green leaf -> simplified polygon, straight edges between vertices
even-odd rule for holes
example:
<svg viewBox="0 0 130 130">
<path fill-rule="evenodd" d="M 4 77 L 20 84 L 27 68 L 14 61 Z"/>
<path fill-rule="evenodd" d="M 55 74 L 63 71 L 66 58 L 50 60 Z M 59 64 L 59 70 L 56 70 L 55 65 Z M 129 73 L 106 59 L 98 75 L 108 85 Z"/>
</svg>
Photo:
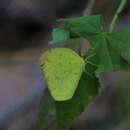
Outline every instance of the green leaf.
<svg viewBox="0 0 130 130">
<path fill-rule="evenodd" d="M 92 65 L 87 61 L 90 61 L 94 63 L 95 59 L 95 57 L 91 57 L 91 55 L 95 54 L 94 52 L 90 51 L 91 52 L 87 52 L 86 56 L 85 54 L 85 60 L 89 55 L 91 58 L 87 60 L 86 65 L 86 69 L 87 73 L 83 73 L 82 77 L 81 78 L 77 89 L 72 99 L 67 101 L 61 102 L 56 102 L 56 106 L 57 124 L 58 130 L 69 130 L 70 127 L 74 119 L 82 113 L 90 102 L 95 98 L 98 92 L 99 84 L 98 79 L 95 77 L 94 72 L 96 68 L 96 67 Z M 87 74 L 91 73 L 91 76 Z"/>
<path fill-rule="evenodd" d="M 76 89 L 81 76 L 85 68 L 85 63 L 82 57 L 80 57 L 77 53 L 70 49 L 64 48 L 54 48 L 56 49 L 52 49 L 46 52 L 42 55 L 40 60 L 41 66 L 41 68 L 46 80 L 51 94 L 56 101 L 63 101 L 71 99 Z"/>
<path fill-rule="evenodd" d="M 53 44 L 58 43 L 62 43 L 69 39 L 70 37 L 69 31 L 68 31 L 65 29 L 57 28 L 53 30 L 52 35 L 53 40 L 50 42 Z"/>
<path fill-rule="evenodd" d="M 101 15 L 95 15 L 91 16 L 85 16 L 77 18 L 64 19 L 60 19 L 59 21 L 64 23 L 65 25 L 65 29 L 66 29 L 70 32 L 71 36 L 78 36 L 85 37 L 89 35 L 94 35 L 102 32 L 103 30 L 103 19 Z"/>
<path fill-rule="evenodd" d="M 103 26 L 102 17 L 99 15 L 95 15 L 97 16 L 89 16 L 77 18 L 69 19 L 67 19 L 59 20 L 63 22 L 70 32 L 71 39 L 72 38 L 74 37 L 77 38 L 83 37 L 87 39 L 95 50 L 96 51 L 97 59 L 97 63 L 98 67 L 96 71 L 96 73 L 106 72 L 111 71 L 125 70 L 129 70 L 130 66 L 127 61 L 128 59 L 130 62 L 130 37 L 129 39 L 130 33 L 130 27 L 129 27 L 118 32 L 110 33 L 103 32 Z"/>
<path fill-rule="evenodd" d="M 117 49 L 117 46 L 119 50 L 121 51 L 122 57 L 129 61 L 130 61 L 130 27 L 126 27 L 128 28 L 125 28 L 118 32 L 111 33 L 110 36 L 111 41 L 110 42 L 115 45 L 117 45 L 115 46 Z"/>
<path fill-rule="evenodd" d="M 80 36 L 85 36 L 86 38 L 86 35 L 93 35 L 99 33 L 103 31 L 103 19 L 101 15 L 95 15 L 91 16 L 85 16 L 77 18 L 63 19 L 61 19 L 58 21 L 64 23 L 64 28 L 57 28 L 53 30 L 52 35 L 52 39 L 51 44 L 60 43 L 62 43 L 70 39 L 70 35 L 71 33 L 71 37 Z"/>
<path fill-rule="evenodd" d="M 45 126 L 46 128 L 47 120 L 46 119 L 51 111 L 55 108 L 55 102 L 53 98 L 52 98 L 48 92 L 49 91 L 45 91 L 44 94 L 44 96 L 42 98 L 40 110 L 38 114 L 38 116 L 36 122 L 34 126 L 34 130 L 44 130 Z"/>
<path fill-rule="evenodd" d="M 120 37 L 116 37 L 112 34 L 106 33 L 102 33 L 97 35 L 96 35 L 88 38 L 90 42 L 95 49 L 97 57 L 97 59 L 98 69 L 96 71 L 97 73 L 111 71 L 125 70 L 129 70 L 130 66 L 125 60 L 124 61 L 121 55 L 122 53 L 123 45 L 124 43 L 120 41 L 117 40 L 117 38 L 120 39 Z"/>
</svg>

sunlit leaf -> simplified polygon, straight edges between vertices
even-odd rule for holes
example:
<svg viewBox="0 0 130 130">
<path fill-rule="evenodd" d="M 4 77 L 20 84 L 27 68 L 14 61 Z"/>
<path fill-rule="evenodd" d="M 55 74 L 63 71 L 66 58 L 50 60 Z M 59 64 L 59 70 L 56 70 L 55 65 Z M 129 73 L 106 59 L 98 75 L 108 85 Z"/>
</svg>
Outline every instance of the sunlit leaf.
<svg viewBox="0 0 130 130">
<path fill-rule="evenodd" d="M 51 44 L 55 44 L 58 43 L 59 44 L 64 42 L 70 38 L 70 36 L 69 31 L 66 30 L 61 28 L 57 28 L 53 30 L 52 35 L 52 37 L 53 41 L 52 39 Z"/>
</svg>

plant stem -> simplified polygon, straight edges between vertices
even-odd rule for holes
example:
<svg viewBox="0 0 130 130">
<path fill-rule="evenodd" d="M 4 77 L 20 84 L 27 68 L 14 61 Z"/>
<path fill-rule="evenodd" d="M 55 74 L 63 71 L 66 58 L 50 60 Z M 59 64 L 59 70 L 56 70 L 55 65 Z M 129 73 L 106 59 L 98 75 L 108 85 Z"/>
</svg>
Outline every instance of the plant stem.
<svg viewBox="0 0 130 130">
<path fill-rule="evenodd" d="M 83 16 L 87 16 L 91 14 L 95 3 L 97 1 L 95 0 L 90 0 L 86 6 L 85 10 L 84 8 Z"/>
<path fill-rule="evenodd" d="M 119 15 L 122 11 L 127 1 L 128 0 L 121 0 L 121 1 L 117 10 L 111 22 L 109 30 L 110 33 L 113 31 L 114 27 Z"/>
</svg>

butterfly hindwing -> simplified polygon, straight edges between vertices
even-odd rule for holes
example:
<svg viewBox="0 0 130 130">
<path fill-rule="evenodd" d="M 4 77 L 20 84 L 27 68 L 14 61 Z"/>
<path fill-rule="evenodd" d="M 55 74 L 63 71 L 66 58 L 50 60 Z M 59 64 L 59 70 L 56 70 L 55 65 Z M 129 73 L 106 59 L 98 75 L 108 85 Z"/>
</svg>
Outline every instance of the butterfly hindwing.
<svg viewBox="0 0 130 130">
<path fill-rule="evenodd" d="M 41 66 L 41 68 L 46 80 L 51 94 L 56 101 L 63 101 L 71 99 L 78 85 L 80 78 L 85 67 L 85 65 L 84 61 L 77 53 L 70 49 L 64 48 L 57 48 L 49 50 L 42 55 L 40 60 Z"/>
</svg>

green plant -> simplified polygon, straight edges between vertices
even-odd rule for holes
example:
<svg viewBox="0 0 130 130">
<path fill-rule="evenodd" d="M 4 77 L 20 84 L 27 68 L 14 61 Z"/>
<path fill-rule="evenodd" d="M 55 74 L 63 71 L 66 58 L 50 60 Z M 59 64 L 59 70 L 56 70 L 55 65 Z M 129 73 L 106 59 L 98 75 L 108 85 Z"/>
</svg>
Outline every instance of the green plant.
<svg viewBox="0 0 130 130">
<path fill-rule="evenodd" d="M 53 40 L 50 44 L 58 43 L 56 44 L 61 44 L 66 41 L 73 39 L 80 38 L 84 38 L 88 40 L 92 47 L 83 54 L 84 55 L 79 56 L 73 51 L 69 49 L 61 48 L 55 49 L 51 49 L 42 55 L 41 60 L 40 59 L 41 67 L 42 71 L 45 76 L 51 94 L 54 99 L 56 110 L 56 114 L 57 130 L 68 130 L 73 120 L 82 113 L 87 105 L 94 100 L 98 93 L 98 90 L 100 85 L 99 81 L 101 73 L 106 72 L 122 70 L 129 71 L 130 67 L 129 63 L 130 59 L 130 27 L 125 28 L 117 32 L 113 32 L 113 29 L 119 14 L 122 10 L 127 0 L 122 0 L 116 13 L 113 18 L 112 23 L 111 21 L 109 32 L 104 32 L 103 27 L 103 19 L 101 15 L 88 16 L 78 17 L 80 18 L 63 19 L 57 20 L 63 23 L 65 27 L 54 29 L 52 34 L 53 36 Z"/>
</svg>

